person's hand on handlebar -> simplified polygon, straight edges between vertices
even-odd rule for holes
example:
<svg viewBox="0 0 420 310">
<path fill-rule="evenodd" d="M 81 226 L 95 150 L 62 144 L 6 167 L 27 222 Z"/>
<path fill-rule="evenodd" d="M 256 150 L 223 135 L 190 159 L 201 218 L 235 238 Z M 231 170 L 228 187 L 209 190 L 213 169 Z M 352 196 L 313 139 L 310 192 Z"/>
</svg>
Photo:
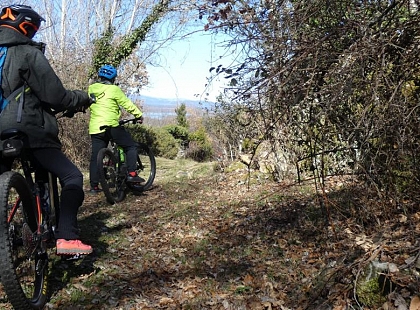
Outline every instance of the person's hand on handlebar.
<svg viewBox="0 0 420 310">
<path fill-rule="evenodd" d="M 94 94 L 89 94 L 89 106 L 94 103 L 96 103 L 96 98 Z"/>
<path fill-rule="evenodd" d="M 81 112 L 85 113 L 88 108 L 93 104 L 96 102 L 96 98 L 94 94 L 89 94 L 89 98 L 88 102 L 78 107 L 75 111 L 77 114 L 77 112 Z"/>
<path fill-rule="evenodd" d="M 143 116 L 140 116 L 140 117 L 133 120 L 133 124 L 138 124 L 136 123 L 142 124 L 143 122 Z"/>
</svg>

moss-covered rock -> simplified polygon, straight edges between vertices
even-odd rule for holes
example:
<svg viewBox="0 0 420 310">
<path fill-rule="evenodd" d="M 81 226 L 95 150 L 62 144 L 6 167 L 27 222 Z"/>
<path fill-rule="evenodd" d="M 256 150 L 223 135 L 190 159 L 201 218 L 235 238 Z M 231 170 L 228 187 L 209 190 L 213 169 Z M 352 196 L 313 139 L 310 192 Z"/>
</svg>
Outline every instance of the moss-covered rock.
<svg viewBox="0 0 420 310">
<path fill-rule="evenodd" d="M 377 276 L 369 280 L 359 281 L 361 282 L 357 284 L 356 291 L 359 302 L 366 306 L 375 308 L 379 307 L 386 301 L 386 297 L 382 293 Z"/>
<path fill-rule="evenodd" d="M 357 280 L 356 287 L 356 291 L 357 297 L 359 302 L 368 307 L 377 308 L 381 306 L 386 300 L 386 296 L 390 291 L 390 281 L 383 275 L 391 270 L 397 269 L 390 264 L 386 263 L 381 263 L 377 261 L 372 261 L 362 270 Z"/>
</svg>

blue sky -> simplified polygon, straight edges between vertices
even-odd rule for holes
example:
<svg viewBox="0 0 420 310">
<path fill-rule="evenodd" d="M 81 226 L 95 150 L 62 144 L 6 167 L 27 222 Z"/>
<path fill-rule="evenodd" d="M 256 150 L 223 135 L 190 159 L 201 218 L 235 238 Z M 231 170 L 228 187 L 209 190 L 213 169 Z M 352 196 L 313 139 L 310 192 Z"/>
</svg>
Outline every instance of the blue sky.
<svg viewBox="0 0 420 310">
<path fill-rule="evenodd" d="M 141 91 L 142 95 L 151 97 L 173 99 L 204 100 L 205 93 L 209 92 L 209 100 L 214 102 L 219 94 L 223 89 L 225 81 L 221 80 L 215 81 L 211 83 L 209 89 L 205 90 L 205 86 L 208 82 L 206 78 L 210 77 L 209 67 L 220 65 L 219 58 L 224 52 L 223 48 L 214 46 L 214 37 L 206 33 L 198 32 L 187 38 L 171 42 L 167 47 L 160 51 L 161 56 L 160 61 L 160 67 L 147 66 L 150 84 Z"/>
</svg>

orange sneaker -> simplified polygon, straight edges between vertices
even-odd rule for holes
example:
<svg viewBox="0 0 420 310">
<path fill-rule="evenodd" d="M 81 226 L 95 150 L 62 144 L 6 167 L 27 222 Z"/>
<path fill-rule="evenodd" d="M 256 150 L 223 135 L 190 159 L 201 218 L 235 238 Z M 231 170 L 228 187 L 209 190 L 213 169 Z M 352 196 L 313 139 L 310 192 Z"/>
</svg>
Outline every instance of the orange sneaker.
<svg viewBox="0 0 420 310">
<path fill-rule="evenodd" d="M 89 254 L 93 252 L 93 250 L 91 246 L 84 244 L 79 240 L 74 240 L 58 239 L 56 243 L 57 253 L 57 255 L 68 255 L 85 254 Z"/>
</svg>

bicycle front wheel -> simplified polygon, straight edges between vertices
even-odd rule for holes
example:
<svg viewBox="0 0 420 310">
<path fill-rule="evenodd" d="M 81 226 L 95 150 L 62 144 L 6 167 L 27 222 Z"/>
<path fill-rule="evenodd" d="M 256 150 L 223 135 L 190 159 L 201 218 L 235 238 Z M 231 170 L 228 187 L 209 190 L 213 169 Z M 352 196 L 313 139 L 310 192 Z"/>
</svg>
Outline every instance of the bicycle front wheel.
<svg viewBox="0 0 420 310">
<path fill-rule="evenodd" d="M 15 172 L 10 171 L 0 175 L 0 277 L 8 298 L 13 307 L 18 310 L 42 309 L 47 301 L 47 290 L 48 258 L 46 252 L 39 248 L 39 244 L 35 238 L 37 229 L 37 214 L 32 193 L 26 181 L 22 175 Z"/>
<path fill-rule="evenodd" d="M 107 148 L 104 148 L 99 151 L 97 159 L 97 163 L 99 180 L 108 203 L 113 204 L 121 201 L 125 198 L 126 194 L 125 189 L 125 180 L 119 177 L 118 165 L 118 161 L 117 159 L 111 150 Z"/>
<path fill-rule="evenodd" d="M 140 143 L 137 148 L 137 166 L 136 170 L 138 175 L 146 181 L 139 184 L 133 185 L 134 189 L 138 191 L 145 191 L 151 188 L 155 178 L 156 174 L 156 162 L 154 154 L 151 148 L 146 144 Z"/>
</svg>

